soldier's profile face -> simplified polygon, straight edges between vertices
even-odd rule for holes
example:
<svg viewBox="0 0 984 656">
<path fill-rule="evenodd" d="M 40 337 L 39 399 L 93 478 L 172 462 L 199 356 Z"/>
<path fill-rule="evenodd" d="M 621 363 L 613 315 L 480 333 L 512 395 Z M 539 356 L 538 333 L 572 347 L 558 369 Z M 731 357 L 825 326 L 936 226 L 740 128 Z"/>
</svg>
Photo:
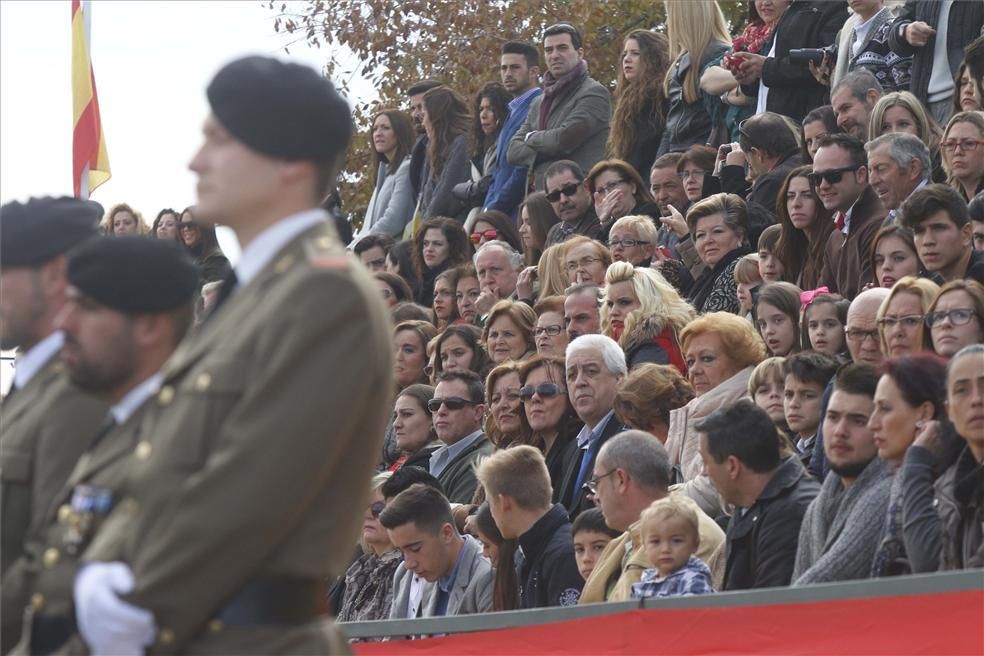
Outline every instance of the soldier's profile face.
<svg viewBox="0 0 984 656">
<path fill-rule="evenodd" d="M 37 341 L 38 321 L 47 309 L 39 269 L 28 267 L 7 267 L 0 272 L 0 348 L 5 350 L 32 344 Z"/>
<path fill-rule="evenodd" d="M 68 290 L 68 300 L 56 319 L 56 327 L 64 333 L 64 343 L 61 353 L 61 359 L 72 382 L 87 391 L 97 394 L 111 393 L 127 381 L 134 370 L 138 357 L 135 344 L 133 319 L 99 304 L 84 296 L 71 285 Z"/>
</svg>

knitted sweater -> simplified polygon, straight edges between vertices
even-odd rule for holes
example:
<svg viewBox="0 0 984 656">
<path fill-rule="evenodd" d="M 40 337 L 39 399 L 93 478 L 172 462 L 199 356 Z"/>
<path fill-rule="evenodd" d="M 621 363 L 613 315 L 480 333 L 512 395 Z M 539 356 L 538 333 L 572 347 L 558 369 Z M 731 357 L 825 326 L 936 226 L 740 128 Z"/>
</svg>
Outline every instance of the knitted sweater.
<svg viewBox="0 0 984 656">
<path fill-rule="evenodd" d="M 809 506 L 802 522 L 793 574 L 793 586 L 816 583 L 868 578 L 885 521 L 892 479 L 887 476 L 887 463 L 875 457 L 850 487 L 844 488 L 841 477 L 832 472 L 825 479 L 820 493 Z"/>
</svg>

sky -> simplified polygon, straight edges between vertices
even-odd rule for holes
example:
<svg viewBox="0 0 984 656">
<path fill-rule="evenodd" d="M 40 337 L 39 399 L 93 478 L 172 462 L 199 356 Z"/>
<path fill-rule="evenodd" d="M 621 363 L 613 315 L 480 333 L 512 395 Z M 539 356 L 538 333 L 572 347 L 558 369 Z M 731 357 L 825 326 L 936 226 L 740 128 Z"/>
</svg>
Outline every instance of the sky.
<svg viewBox="0 0 984 656">
<path fill-rule="evenodd" d="M 193 1 L 95 0 L 91 3 L 91 56 L 113 177 L 91 195 L 107 209 L 119 201 L 135 206 L 149 225 L 162 207 L 181 208 L 193 204 L 195 177 L 186 167 L 200 143 L 202 122 L 208 111 L 204 88 L 221 65 L 246 54 L 262 54 L 305 63 L 320 70 L 329 57 L 326 52 L 302 44 L 291 46 L 289 55 L 282 50 L 290 37 L 273 32 L 274 13 L 258 0 Z M 0 202 L 25 199 L 31 195 L 72 195 L 71 4 L 69 0 L 34 1 L 2 0 L 0 8 Z M 356 86 L 358 93 L 371 93 L 365 84 Z"/>
</svg>

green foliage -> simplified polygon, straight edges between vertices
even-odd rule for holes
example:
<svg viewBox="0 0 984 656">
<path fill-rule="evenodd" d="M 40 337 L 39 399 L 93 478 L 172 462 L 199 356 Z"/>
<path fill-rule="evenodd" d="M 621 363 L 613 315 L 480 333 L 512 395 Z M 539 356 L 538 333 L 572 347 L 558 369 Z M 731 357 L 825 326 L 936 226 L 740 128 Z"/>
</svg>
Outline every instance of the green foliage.
<svg viewBox="0 0 984 656">
<path fill-rule="evenodd" d="M 576 24 L 584 37 L 584 50 L 591 76 L 613 87 L 624 35 L 635 29 L 648 28 L 664 31 L 665 4 L 651 0 L 466 0 L 314 0 L 285 3 L 271 1 L 267 5 L 274 14 L 274 29 L 288 38 L 285 49 L 298 43 L 325 49 L 329 56 L 324 71 L 346 92 L 350 91 L 348 81 L 353 74 L 367 78 L 379 94 L 378 105 L 357 104 L 354 116 L 359 133 L 350 150 L 339 191 L 345 208 L 358 225 L 370 198 L 372 151 L 368 134 L 373 111 L 381 107 L 407 108 L 404 90 L 417 80 L 429 78 L 440 80 L 470 98 L 488 81 L 497 80 L 500 46 L 506 41 L 516 39 L 539 43 L 541 30 L 557 21 Z M 729 22 L 739 30 L 745 21 L 746 3 L 732 0 L 720 3 Z M 344 63 L 337 53 L 350 51 L 360 63 L 356 71 L 343 70 Z"/>
</svg>

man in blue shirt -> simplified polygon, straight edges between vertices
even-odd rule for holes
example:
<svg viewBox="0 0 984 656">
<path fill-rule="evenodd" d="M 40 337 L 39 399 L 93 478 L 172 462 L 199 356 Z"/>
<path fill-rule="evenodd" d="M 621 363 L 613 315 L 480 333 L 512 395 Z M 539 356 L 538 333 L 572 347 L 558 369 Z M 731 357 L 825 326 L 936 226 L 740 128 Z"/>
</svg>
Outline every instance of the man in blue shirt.
<svg viewBox="0 0 984 656">
<path fill-rule="evenodd" d="M 528 169 L 511 165 L 505 155 L 510 141 L 526 118 L 533 100 L 544 92 L 538 85 L 540 71 L 538 50 L 533 44 L 519 41 L 509 41 L 502 46 L 500 75 L 503 86 L 514 96 L 509 105 L 509 113 L 497 138 L 498 163 L 485 199 L 485 210 L 499 210 L 515 218 L 517 208 L 525 197 Z"/>
</svg>

